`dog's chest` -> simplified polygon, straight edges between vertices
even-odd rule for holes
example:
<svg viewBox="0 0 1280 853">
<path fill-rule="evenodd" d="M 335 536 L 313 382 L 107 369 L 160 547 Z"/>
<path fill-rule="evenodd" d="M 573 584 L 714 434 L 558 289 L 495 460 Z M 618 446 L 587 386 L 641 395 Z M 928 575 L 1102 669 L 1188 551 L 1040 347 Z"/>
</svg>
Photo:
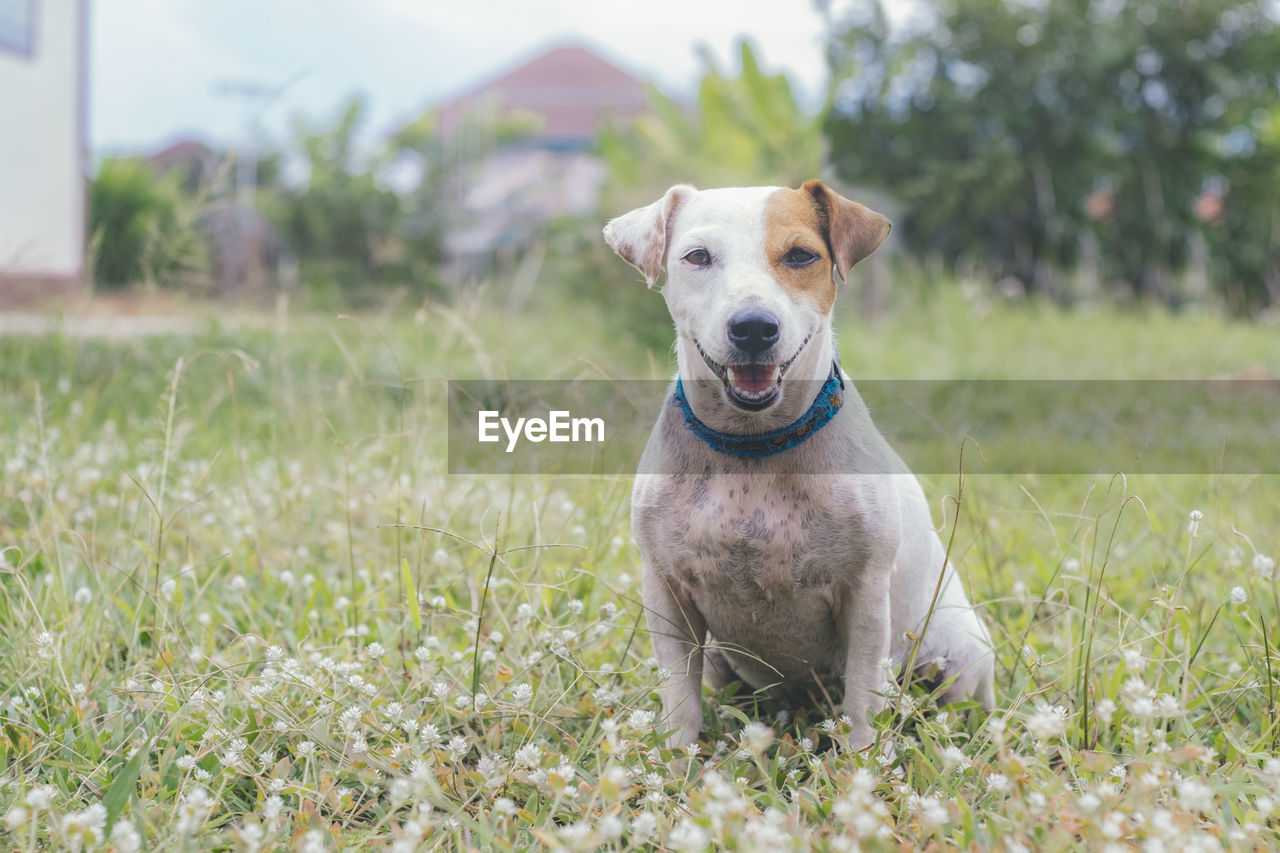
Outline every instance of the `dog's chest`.
<svg viewBox="0 0 1280 853">
<path fill-rule="evenodd" d="M 740 606 L 802 606 L 811 598 L 813 605 L 827 606 L 844 584 L 857 547 L 854 528 L 834 513 L 827 500 L 802 478 L 755 475 L 722 475 L 681 481 L 655 506 L 637 508 L 637 534 L 645 551 L 664 554 L 660 570 L 694 597 L 715 596 L 726 605 L 731 601 Z"/>
</svg>

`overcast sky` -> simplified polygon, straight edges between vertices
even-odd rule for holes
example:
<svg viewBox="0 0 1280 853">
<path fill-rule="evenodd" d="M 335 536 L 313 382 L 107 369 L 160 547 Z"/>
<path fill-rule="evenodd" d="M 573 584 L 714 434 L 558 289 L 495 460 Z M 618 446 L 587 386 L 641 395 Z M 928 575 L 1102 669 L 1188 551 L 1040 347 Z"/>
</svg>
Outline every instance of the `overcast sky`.
<svg viewBox="0 0 1280 853">
<path fill-rule="evenodd" d="M 179 0 L 90 0 L 90 143 L 96 153 L 152 150 L 174 139 L 193 136 L 218 144 L 233 143 L 245 130 L 249 109 L 245 101 L 218 90 L 228 80 L 268 88 L 294 81 L 264 115 L 268 131 L 279 135 L 294 114 L 325 120 L 350 93 L 364 92 L 372 109 L 369 132 L 381 133 L 552 44 L 573 40 L 595 48 L 607 58 L 676 95 L 690 90 L 699 72 L 698 45 L 705 45 L 725 69 L 736 68 L 735 39 L 744 34 L 754 41 L 767 69 L 785 71 L 804 98 L 817 99 L 823 87 L 822 21 L 809 0 L 644 0 L 622 3 L 597 0 Z"/>
</svg>

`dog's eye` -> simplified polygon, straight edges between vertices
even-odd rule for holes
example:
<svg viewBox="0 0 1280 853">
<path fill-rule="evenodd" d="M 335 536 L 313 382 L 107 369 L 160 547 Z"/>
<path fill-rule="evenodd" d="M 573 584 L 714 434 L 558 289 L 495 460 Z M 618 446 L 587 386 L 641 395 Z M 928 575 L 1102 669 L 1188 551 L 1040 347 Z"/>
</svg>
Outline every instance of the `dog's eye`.
<svg viewBox="0 0 1280 853">
<path fill-rule="evenodd" d="M 704 249 L 699 248 L 688 252 L 682 259 L 696 266 L 708 266 L 711 262 L 711 255 Z"/>
<path fill-rule="evenodd" d="M 818 255 L 802 247 L 797 246 L 791 249 L 784 258 L 785 263 L 794 267 L 802 267 L 810 264 L 818 258 Z"/>
</svg>

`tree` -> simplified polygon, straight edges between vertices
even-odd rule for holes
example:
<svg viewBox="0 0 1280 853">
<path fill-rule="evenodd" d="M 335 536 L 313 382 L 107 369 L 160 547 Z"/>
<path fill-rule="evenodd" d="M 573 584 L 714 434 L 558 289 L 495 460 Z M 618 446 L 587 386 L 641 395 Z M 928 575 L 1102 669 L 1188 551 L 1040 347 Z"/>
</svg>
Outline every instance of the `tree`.
<svg viewBox="0 0 1280 853">
<path fill-rule="evenodd" d="M 197 231 L 195 221 L 200 208 L 195 200 L 182 194 L 180 175 L 158 177 L 153 170 L 134 157 L 104 160 L 92 182 L 90 192 L 90 228 L 94 285 L 113 288 L 142 283 L 170 286 L 186 283 L 193 276 L 199 278 L 207 264 L 207 251 Z"/>
<path fill-rule="evenodd" d="M 411 274 L 395 244 L 404 214 L 400 198 L 376 179 L 377 152 L 368 155 L 358 149 L 357 137 L 366 109 L 361 97 L 350 98 L 331 128 L 317 128 L 299 121 L 293 150 L 306 172 L 306 182 L 293 188 L 283 188 L 267 202 L 267 210 L 280 229 L 285 243 L 299 257 L 302 276 L 311 283 L 320 278 L 344 290 L 393 278 L 403 283 Z"/>
<path fill-rule="evenodd" d="M 832 84 L 826 128 L 833 165 L 846 180 L 883 187 L 907 207 L 898 228 L 911 247 L 953 263 L 971 259 L 1042 292 L 1061 290 L 1055 272 L 1074 263 L 1082 243 L 1097 244 L 1108 274 L 1141 292 L 1169 299 L 1173 272 L 1185 264 L 1189 240 L 1205 226 L 1196 213 L 1197 197 L 1241 171 L 1237 147 L 1258 151 L 1258 133 L 1240 118 L 1273 108 L 1278 95 L 1265 58 L 1280 55 L 1280 31 L 1255 1 L 1187 0 L 1174 6 L 1122 0 L 1046 0 L 1040 4 L 1000 0 L 943 0 L 925 27 L 903 38 L 892 34 L 878 1 L 867 0 L 831 28 Z M 1258 207 L 1252 191 L 1230 182 L 1242 206 Z M 1261 292 L 1255 287 L 1248 298 L 1255 303 Z"/>
<path fill-rule="evenodd" d="M 646 196 L 664 191 L 671 184 L 684 181 L 703 186 L 766 184 L 795 186 L 821 173 L 823 144 L 821 118 L 816 111 L 806 111 L 797 101 L 785 75 L 764 73 L 748 40 L 739 43 L 741 70 L 737 77 L 726 76 L 707 55 L 696 102 L 689 108 L 649 87 L 650 111 L 602 131 L 597 148 L 609 171 L 604 200 L 611 210 L 654 200 Z"/>
<path fill-rule="evenodd" d="M 306 180 L 292 188 L 280 182 L 269 188 L 267 206 L 288 247 L 299 258 L 301 277 L 310 285 L 349 291 L 368 285 L 396 284 L 433 292 L 443 289 L 440 273 L 446 230 L 457 225 L 458 199 L 465 171 L 498 146 L 519 138 L 533 127 L 527 116 L 484 113 L 467 117 L 458 133 L 442 133 L 436 111 L 427 112 L 381 142 L 363 145 L 358 141 L 366 110 L 363 99 L 355 96 L 345 104 L 332 127 L 318 127 L 299 121 L 290 153 L 305 170 Z"/>
</svg>

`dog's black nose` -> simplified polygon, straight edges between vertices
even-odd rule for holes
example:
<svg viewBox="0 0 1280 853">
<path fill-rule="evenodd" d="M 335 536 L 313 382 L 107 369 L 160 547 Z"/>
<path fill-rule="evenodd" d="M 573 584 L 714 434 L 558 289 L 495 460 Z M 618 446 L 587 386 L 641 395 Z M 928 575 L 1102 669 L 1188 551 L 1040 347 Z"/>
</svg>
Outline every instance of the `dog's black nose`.
<svg viewBox="0 0 1280 853">
<path fill-rule="evenodd" d="M 731 342 L 737 347 L 750 354 L 754 355 L 764 351 L 776 343 L 779 337 L 779 320 L 773 313 L 759 309 L 747 309 L 736 314 L 731 318 L 728 327 L 728 335 Z"/>
</svg>

